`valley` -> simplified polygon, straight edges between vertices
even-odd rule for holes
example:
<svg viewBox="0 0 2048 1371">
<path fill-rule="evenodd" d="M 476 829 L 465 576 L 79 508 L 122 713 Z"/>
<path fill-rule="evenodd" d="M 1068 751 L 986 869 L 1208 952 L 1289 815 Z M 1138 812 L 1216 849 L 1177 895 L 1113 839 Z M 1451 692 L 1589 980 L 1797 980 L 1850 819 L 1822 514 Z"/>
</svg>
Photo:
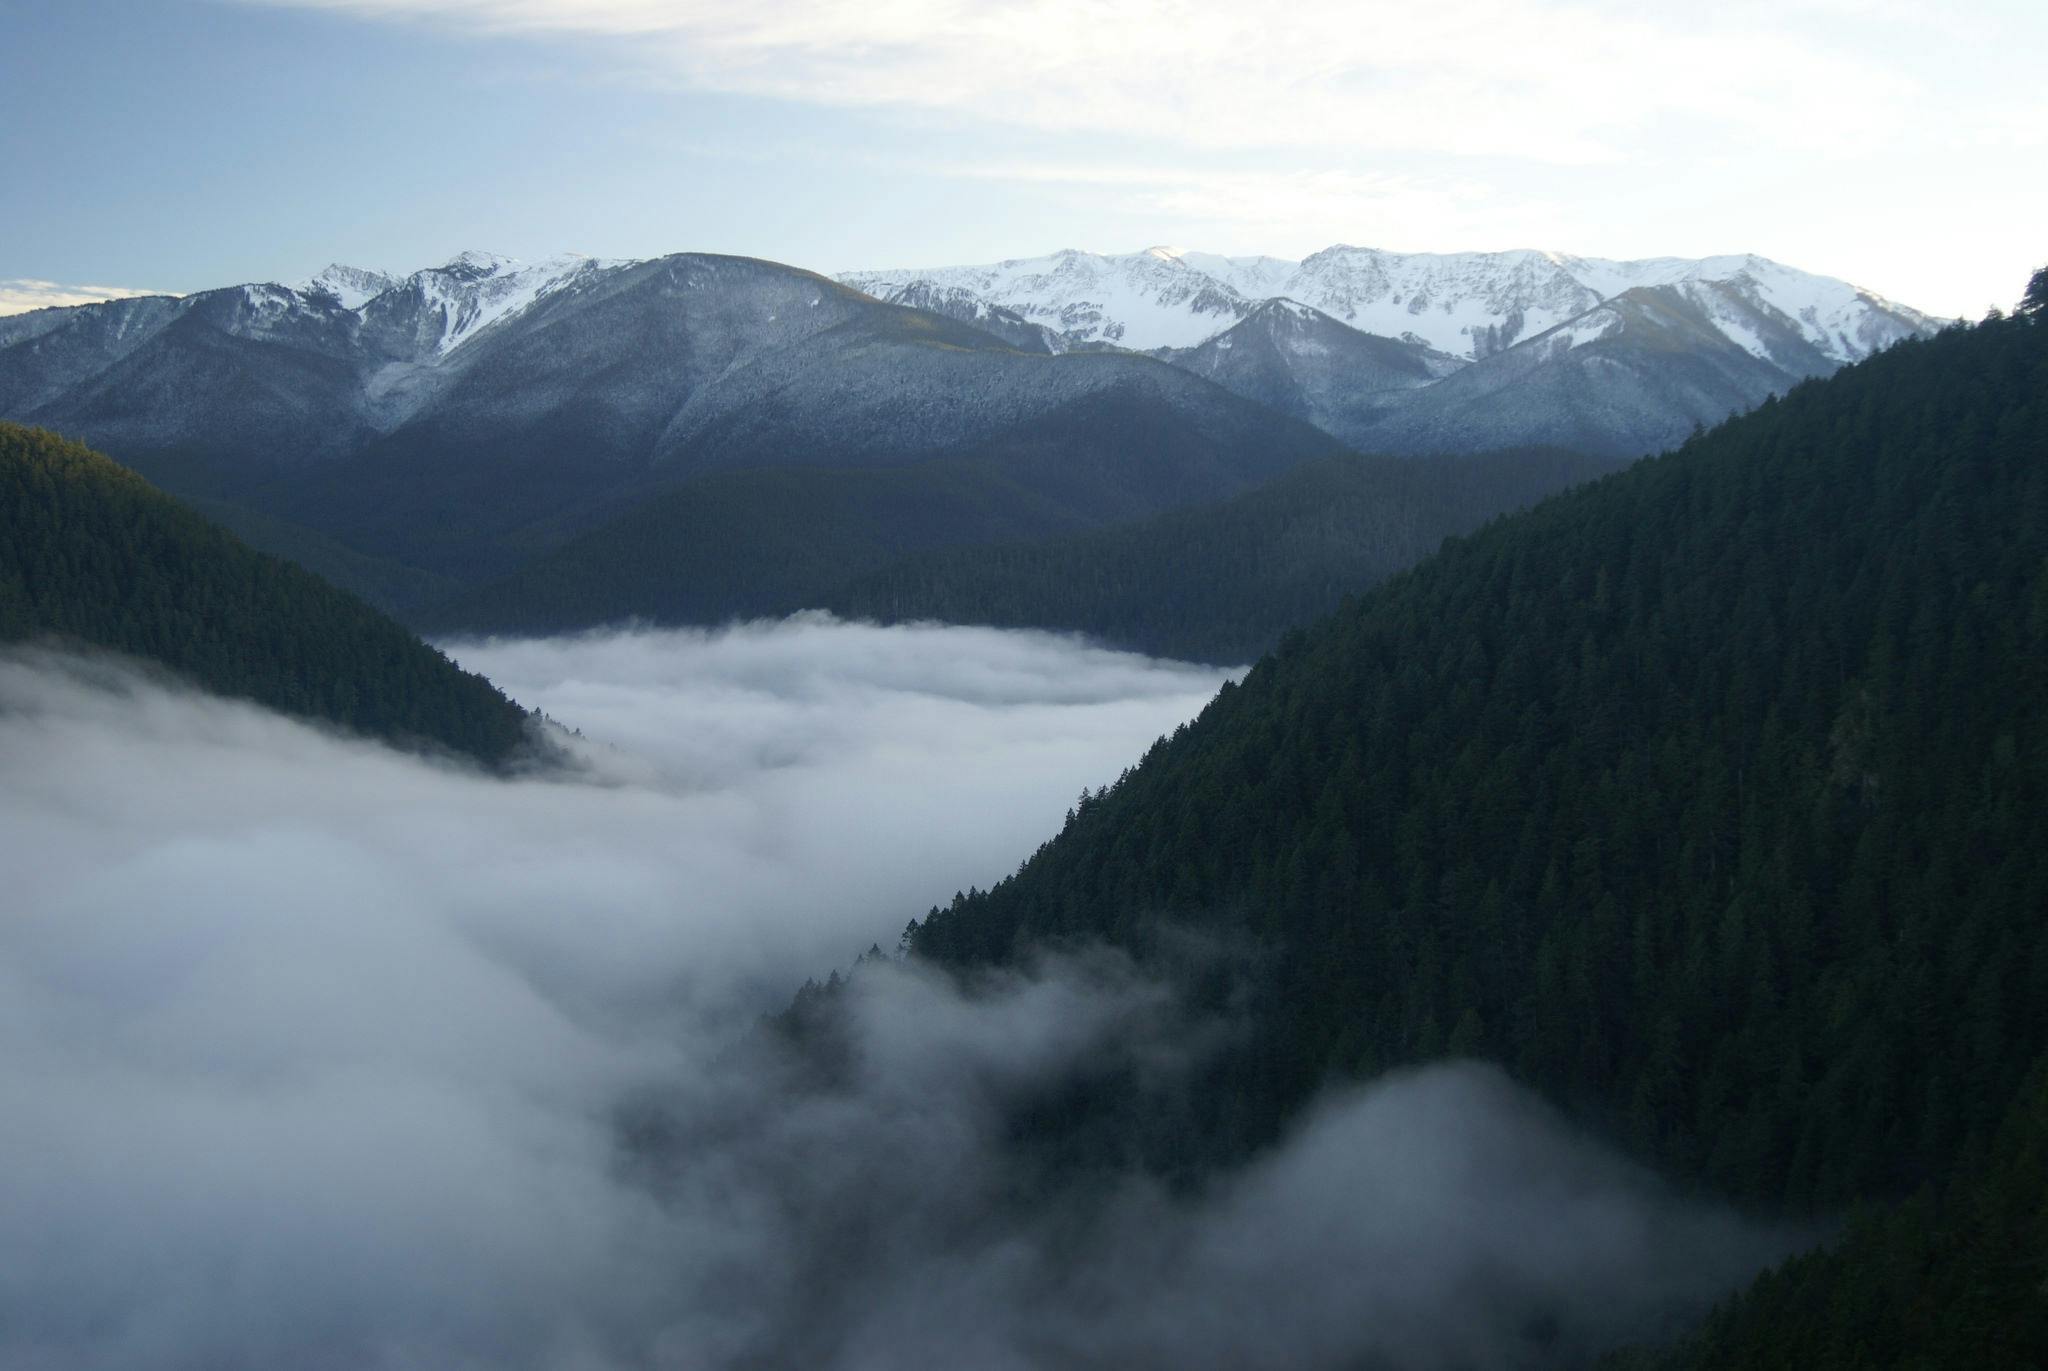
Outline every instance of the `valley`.
<svg viewBox="0 0 2048 1371">
<path fill-rule="evenodd" d="M 2048 1367 L 2048 267 L 2038 266 L 2041 14 L 2001 3 L 1598 9 L 1540 0 L 1250 11 L 1205 3 L 442 0 L 74 0 L 0 15 L 11 213 L 0 217 L 0 1112 L 0 1371 L 1712 1371 Z"/>
</svg>

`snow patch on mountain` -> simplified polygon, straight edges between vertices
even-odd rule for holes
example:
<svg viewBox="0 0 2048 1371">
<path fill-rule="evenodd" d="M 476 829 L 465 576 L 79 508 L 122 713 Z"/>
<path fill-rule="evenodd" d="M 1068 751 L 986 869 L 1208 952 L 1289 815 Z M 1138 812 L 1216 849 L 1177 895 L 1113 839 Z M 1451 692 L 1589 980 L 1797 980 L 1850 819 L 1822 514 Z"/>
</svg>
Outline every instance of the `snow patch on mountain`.
<svg viewBox="0 0 2048 1371">
<path fill-rule="evenodd" d="M 565 254 L 531 264 L 489 253 L 465 252 L 441 266 L 416 273 L 406 283 L 417 286 L 429 311 L 439 310 L 443 327 L 433 352 L 443 357 L 495 324 L 519 314 L 585 272 L 614 265 L 576 254 Z"/>
<path fill-rule="evenodd" d="M 1553 353 L 1573 350 L 1612 336 L 1624 326 L 1619 312 L 1603 305 L 1571 319 L 1542 335 Z"/>
<path fill-rule="evenodd" d="M 383 301 L 389 313 L 404 309 L 418 309 L 417 331 L 424 359 L 444 357 L 492 326 L 519 315 L 540 300 L 589 273 L 632 263 L 598 259 L 568 252 L 532 264 L 488 251 L 463 251 L 446 262 L 402 276 L 335 262 L 314 275 L 281 288 L 304 302 L 320 301 L 366 318 L 374 302 Z M 411 297 L 402 307 L 394 302 L 402 293 Z"/>
<path fill-rule="evenodd" d="M 1174 249 L 1157 248 L 1110 258 L 1069 248 L 1045 257 L 1009 260 L 987 266 L 850 273 L 839 280 L 880 299 L 890 299 L 919 283 L 947 292 L 967 292 L 1053 331 L 1068 348 L 1106 344 L 1137 351 L 1195 346 L 1241 320 L 1258 303 L 1207 272 L 1191 266 Z"/>
<path fill-rule="evenodd" d="M 1365 332 L 1415 342 L 1457 357 L 1480 360 L 1580 316 L 1632 288 L 1704 284 L 1727 287 L 1839 364 L 1851 361 L 1942 322 L 1838 280 L 1806 273 L 1754 255 L 1616 260 L 1534 251 L 1405 254 L 1338 244 L 1297 262 L 1271 256 L 1229 257 L 1163 246 L 1118 256 L 1073 251 L 982 266 L 848 273 L 841 282 L 885 298 L 921 284 L 975 296 L 1055 331 L 1066 347 L 1105 344 L 1139 350 L 1192 347 L 1232 327 L 1266 300 L 1285 296 Z M 1765 343 L 1753 324 L 1726 310 L 1730 341 L 1753 352 Z"/>
<path fill-rule="evenodd" d="M 336 300 L 344 310 L 358 311 L 372 299 L 397 285 L 400 278 L 384 272 L 334 262 L 315 275 L 290 284 L 288 288 L 302 295 L 324 294 Z"/>
</svg>

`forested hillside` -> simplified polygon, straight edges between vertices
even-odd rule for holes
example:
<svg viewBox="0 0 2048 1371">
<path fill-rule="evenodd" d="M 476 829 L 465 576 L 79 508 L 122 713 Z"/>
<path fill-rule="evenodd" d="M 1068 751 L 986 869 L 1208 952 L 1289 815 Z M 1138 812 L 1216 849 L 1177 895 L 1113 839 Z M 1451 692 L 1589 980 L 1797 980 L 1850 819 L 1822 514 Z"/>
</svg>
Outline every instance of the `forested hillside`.
<svg viewBox="0 0 2048 1371">
<path fill-rule="evenodd" d="M 2048 1357 L 2048 1076 L 2048 1062 L 2029 1079 L 1983 1159 L 1967 1162 L 1953 1181 L 1925 1187 L 1904 1204 L 1863 1210 L 1831 1247 L 1792 1260 L 1719 1309 L 1698 1332 L 1674 1348 L 1615 1355 L 1606 1371 L 1731 1371 L 1752 1367 L 2040 1367 Z"/>
<path fill-rule="evenodd" d="M 961 968 L 1008 961 L 1047 941 L 1100 939 L 1141 949 L 1162 922 L 1195 928 L 1234 952 L 1243 984 L 1230 992 L 1248 1027 L 1174 1119 L 1133 1121 L 1139 1147 L 1171 1166 L 1191 1135 L 1216 1157 L 1262 1145 L 1328 1079 L 1452 1054 L 1492 1059 L 1673 1175 L 1775 1213 L 1806 1214 L 1896 1200 L 1976 1174 L 2048 1043 L 2048 619 L 2048 328 L 2026 314 L 1907 343 L 1606 480 L 1491 527 L 1297 635 L 1074 818 L 1012 878 L 933 912 L 912 936 L 917 955 Z M 2010 1301 L 2048 1275 L 2037 1254 L 1986 1277 Z M 2038 1175 L 2006 1202 L 2040 1206 Z"/>
<path fill-rule="evenodd" d="M 629 619 L 696 625 L 824 607 L 849 617 L 896 621 L 924 619 L 1085 632 L 1118 647 L 1195 660 L 1243 663 L 1271 647 L 1285 629 L 1313 618 L 1488 519 L 1621 465 L 1557 450 L 1520 450 L 1419 461 L 1341 454 L 1308 461 L 1246 495 L 1099 529 L 1082 511 L 1094 503 L 1054 499 L 991 460 L 965 460 L 863 470 L 790 469 L 716 474 L 667 493 L 490 585 L 452 598 L 421 616 L 428 628 L 474 632 L 552 632 Z"/>
<path fill-rule="evenodd" d="M 1437 549 L 1444 539 L 1626 464 L 1554 449 L 1530 449 L 1420 460 L 1345 455 L 1306 463 L 1251 493 L 1134 524 L 1024 543 L 936 550 L 892 561 L 823 597 L 821 604 L 847 616 L 888 620 L 922 619 L 1081 631 L 1118 647 L 1192 660 L 1241 664 L 1270 649 L 1286 628 L 1307 623 Z"/>
<path fill-rule="evenodd" d="M 103 647 L 162 664 L 207 689 L 403 744 L 438 746 L 494 766 L 508 762 L 528 739 L 526 715 L 481 676 L 465 672 L 382 614 L 293 564 L 253 551 L 109 459 L 45 431 L 0 423 L 0 642 L 45 636 Z"/>
<path fill-rule="evenodd" d="M 619 518 L 540 556 L 500 580 L 450 597 L 420 614 L 427 628 L 469 632 L 556 632 L 633 619 L 669 624 L 712 624 L 821 606 L 849 578 L 885 566 L 906 552 L 959 540 L 1026 538 L 1088 522 L 1058 502 L 1026 489 L 990 462 L 967 461 L 855 470 L 793 468 L 715 473 L 651 498 Z"/>
</svg>

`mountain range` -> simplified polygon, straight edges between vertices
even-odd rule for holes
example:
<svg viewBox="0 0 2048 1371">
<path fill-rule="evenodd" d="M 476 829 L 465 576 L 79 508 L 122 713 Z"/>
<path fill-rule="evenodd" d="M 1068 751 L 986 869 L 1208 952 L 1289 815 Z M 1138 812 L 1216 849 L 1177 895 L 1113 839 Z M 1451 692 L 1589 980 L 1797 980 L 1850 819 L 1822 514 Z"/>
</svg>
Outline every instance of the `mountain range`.
<svg viewBox="0 0 2048 1371">
<path fill-rule="evenodd" d="M 1061 349 L 1105 345 L 1141 351 L 1195 347 L 1232 327 L 1268 300 L 1285 299 L 1310 307 L 1362 332 L 1393 338 L 1468 361 L 1482 360 L 1631 290 L 1720 285 L 1786 320 L 1813 350 L 1838 364 L 1859 359 L 1937 320 L 1859 288 L 1750 255 L 1622 261 L 1539 251 L 1403 253 L 1338 244 L 1298 261 L 1263 256 L 1231 257 L 1166 247 L 1110 256 L 1073 250 L 980 266 L 848 272 L 838 279 L 885 300 L 910 292 L 921 306 L 947 312 L 968 302 L 1042 328 L 1047 345 Z M 1762 356 L 1769 350 L 1741 336 L 1739 320 L 1730 318 L 1726 336 Z"/>
<path fill-rule="evenodd" d="M 576 604 L 635 603 L 635 596 L 591 595 L 589 550 L 702 537 L 713 520 L 727 550 L 701 591 L 650 597 L 712 619 L 759 611 L 757 591 L 821 584 L 790 572 L 851 547 L 872 572 L 894 556 L 1079 534 L 1227 499 L 1345 448 L 1401 456 L 1567 448 L 1603 461 L 1641 455 L 1937 322 L 1850 286 L 1750 257 L 1622 263 L 1541 253 L 1421 255 L 1335 247 L 1298 263 L 1158 250 L 1111 258 L 1073 252 L 985 268 L 827 277 L 761 260 L 690 253 L 632 262 L 563 256 L 532 264 L 477 252 L 403 275 L 335 264 L 308 279 L 51 309 L 0 319 L 0 417 L 66 431 L 113 455 L 264 550 L 296 559 L 413 621 L 452 622 L 442 609 L 583 537 Z M 1436 537 L 1531 496 L 1525 481 L 1511 498 L 1406 520 Z M 789 549 L 798 505 L 832 537 Z"/>
<path fill-rule="evenodd" d="M 1470 451 L 1506 445 L 1555 444 L 1611 455 L 1642 455 L 1753 405 L 1807 376 L 1822 375 L 1943 322 L 1848 284 L 1749 255 L 1623 261 L 1532 251 L 1404 254 L 1338 244 L 1297 262 L 1271 257 L 1229 257 L 1164 247 L 1114 256 L 1075 251 L 980 266 L 847 273 L 839 279 L 882 299 L 918 304 L 1052 351 L 1112 347 L 1151 352 L 1274 408 L 1310 420 L 1355 448 L 1400 453 Z"/>
<path fill-rule="evenodd" d="M 1128 354 L 1025 355 L 992 335 L 937 314 L 885 304 L 809 272 L 750 259 L 688 254 L 629 264 L 566 259 L 531 266 L 472 253 L 400 280 L 335 267 L 298 286 L 264 284 L 47 311 L 0 320 L 0 414 L 85 438 L 252 538 L 284 539 L 286 553 L 327 538 L 360 555 L 457 581 L 487 578 L 663 489 L 719 472 L 965 463 L 1016 492 L 1046 530 L 1087 526 L 1235 493 L 1339 444 L 1307 423 L 1288 420 L 1160 360 Z"/>
</svg>

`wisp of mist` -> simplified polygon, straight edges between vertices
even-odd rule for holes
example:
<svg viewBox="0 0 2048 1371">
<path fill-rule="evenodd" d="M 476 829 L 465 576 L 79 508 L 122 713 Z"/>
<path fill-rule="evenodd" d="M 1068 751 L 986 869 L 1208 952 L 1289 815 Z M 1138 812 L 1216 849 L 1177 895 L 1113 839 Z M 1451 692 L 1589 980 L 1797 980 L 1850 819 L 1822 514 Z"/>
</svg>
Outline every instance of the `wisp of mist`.
<svg viewBox="0 0 2048 1371">
<path fill-rule="evenodd" d="M 1080 788 L 1105 783 L 1204 703 L 1224 673 L 1104 651 L 1059 636 L 923 626 L 880 628 L 808 616 L 716 632 L 629 632 L 453 646 L 456 657 L 579 733 L 576 772 L 497 780 L 186 691 L 121 664 L 30 649 L 0 659 L 0 1304 L 0 1368 L 1251 1366 L 1520 1364 L 1568 1339 L 1610 1341 L 1692 1308 L 1785 1248 L 1785 1238 L 1668 1194 L 1484 1067 L 1450 1066 L 1331 1095 L 1277 1151 L 1194 1195 L 1133 1178 L 1021 1207 L 1005 1198 L 1005 1104 L 1086 1058 L 1193 1051 L 1157 987 L 1116 956 L 1080 952 L 966 991 L 914 967 L 872 964 L 848 984 L 846 1026 L 857 1067 L 828 1091 L 794 1081 L 763 1046 L 755 1019 L 959 889 L 1000 879 L 1055 829 Z M 621 1143 L 623 1107 L 658 1098 L 670 1132 L 655 1167 Z"/>
</svg>

